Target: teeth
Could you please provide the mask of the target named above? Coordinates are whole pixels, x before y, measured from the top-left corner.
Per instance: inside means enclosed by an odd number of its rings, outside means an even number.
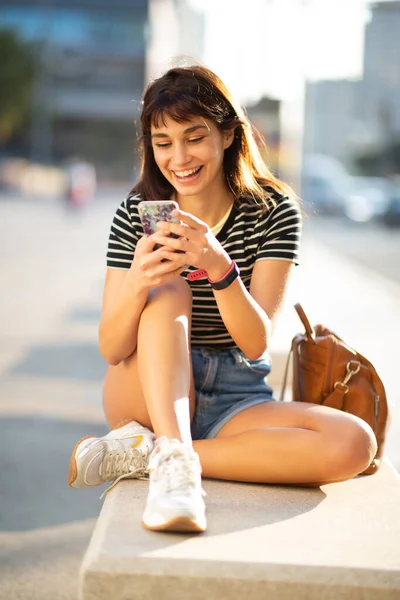
[[[187,177],[199,171],[200,167],[194,169],[182,171],[175,171],[175,174],[179,177]]]

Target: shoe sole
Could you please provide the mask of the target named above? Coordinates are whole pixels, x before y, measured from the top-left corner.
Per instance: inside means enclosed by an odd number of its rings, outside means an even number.
[[[182,532],[182,533],[189,532],[196,532],[200,533],[205,531],[206,527],[201,525],[197,522],[193,520],[186,517],[177,517],[165,523],[160,525],[154,526],[149,526],[143,520],[142,523],[143,527],[148,530],[155,531]]]
[[[86,435],[77,442],[71,455],[69,467],[68,478],[68,483],[70,487],[74,487],[73,483],[76,481],[78,473],[77,465],[75,455],[76,457],[76,451],[80,443],[85,440],[89,438],[93,438],[95,436],[91,435]]]

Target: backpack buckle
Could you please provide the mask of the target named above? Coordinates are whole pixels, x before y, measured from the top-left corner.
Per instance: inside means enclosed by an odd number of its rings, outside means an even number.
[[[342,382],[338,381],[334,384],[335,390],[339,386],[345,386],[341,389],[345,395],[349,389],[347,384],[353,376],[360,371],[361,363],[358,361],[349,361],[346,366],[346,374]]]

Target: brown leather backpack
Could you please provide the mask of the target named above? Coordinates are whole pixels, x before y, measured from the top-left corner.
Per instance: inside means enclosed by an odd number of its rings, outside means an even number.
[[[291,349],[288,357],[280,401],[284,398],[290,357],[293,353],[293,369],[292,400],[319,404],[342,410],[360,417],[369,424],[376,436],[378,448],[375,458],[363,474],[372,474],[378,470],[383,453],[385,440],[390,419],[390,413],[383,384],[374,367],[368,360],[346,344],[342,339],[321,324],[312,327],[300,304],[296,304],[295,308],[305,328],[305,333],[296,335],[293,339]]]

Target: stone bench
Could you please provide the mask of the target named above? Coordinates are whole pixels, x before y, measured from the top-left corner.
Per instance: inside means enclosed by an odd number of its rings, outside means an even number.
[[[147,493],[147,481],[123,480],[107,495],[81,569],[80,600],[242,600],[246,598],[253,600],[387,600],[400,598],[400,478],[387,460],[377,474],[316,488],[263,485],[204,480],[207,497],[208,531],[200,535],[154,533],[141,528],[141,520]]]

